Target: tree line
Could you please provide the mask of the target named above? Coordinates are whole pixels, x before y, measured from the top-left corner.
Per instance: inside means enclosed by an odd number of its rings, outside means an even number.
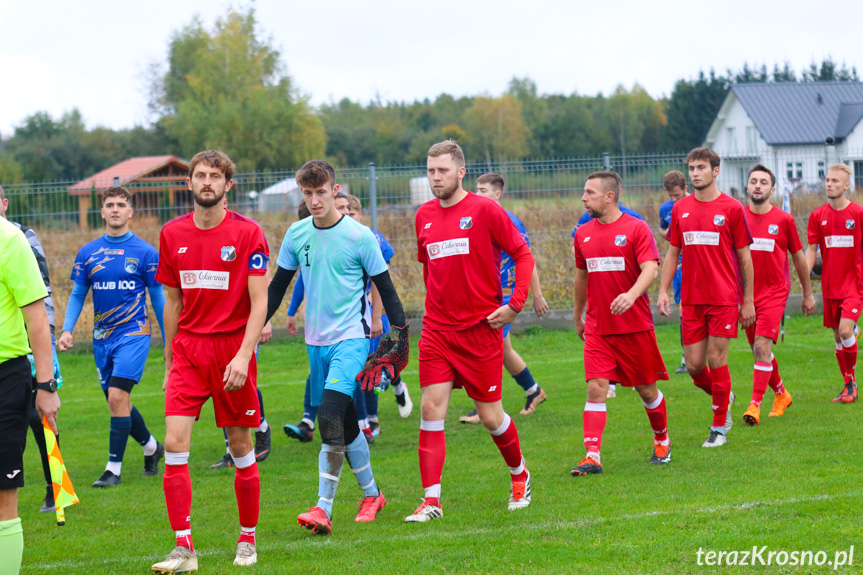
[[[860,81],[856,69],[828,58],[797,73],[788,63],[744,67],[738,70],[700,72],[696,78],[677,80],[670,95],[654,98],[641,85],[619,86],[609,95],[541,94],[531,78],[512,78],[504,94],[454,97],[448,94],[412,102],[385,102],[378,99],[364,105],[347,98],[315,108],[285,70],[283,57],[259,27],[254,10],[231,9],[208,30],[197,16],[171,38],[167,61],[151,65],[149,72],[151,125],[118,130],[99,127],[88,129],[77,108],[57,118],[41,111],[24,118],[10,137],[0,140],[0,183],[79,180],[129,157],[170,154],[188,158],[203,148],[219,148],[229,153],[242,172],[295,169],[311,157],[325,157],[340,168],[375,162],[381,165],[422,163],[431,144],[444,138],[457,139],[472,160],[501,161],[534,158],[593,156],[608,152],[615,154],[644,154],[685,151],[700,144],[732,83],[764,82]]]

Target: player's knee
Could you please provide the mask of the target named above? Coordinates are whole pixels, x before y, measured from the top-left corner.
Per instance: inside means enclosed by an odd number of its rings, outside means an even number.
[[[318,420],[318,425],[323,443],[334,445],[345,445],[345,438],[344,419],[347,404],[350,398],[345,395],[340,393],[330,392],[327,389],[324,394],[317,416]]]
[[[753,345],[753,355],[757,361],[768,361],[771,351],[771,346],[767,342],[760,340],[756,340]]]

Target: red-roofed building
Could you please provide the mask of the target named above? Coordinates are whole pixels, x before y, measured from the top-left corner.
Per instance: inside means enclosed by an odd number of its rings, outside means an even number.
[[[79,222],[81,229],[87,229],[87,213],[99,206],[91,206],[91,196],[95,193],[97,197],[102,192],[116,184],[125,187],[135,196],[135,209],[156,209],[163,205],[171,206],[191,204],[191,194],[186,187],[185,180],[188,174],[188,162],[172,155],[130,158],[95,174],[68,188],[69,194],[79,198]]]

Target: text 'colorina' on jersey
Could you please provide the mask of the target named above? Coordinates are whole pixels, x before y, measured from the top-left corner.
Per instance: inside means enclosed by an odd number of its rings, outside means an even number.
[[[365,286],[370,277],[379,275],[387,270],[380,244],[371,229],[344,215],[338,222],[329,228],[319,228],[314,225],[314,218],[307,218],[291,225],[286,234],[279,253],[278,265],[287,270],[301,269],[306,294],[305,338],[307,345],[328,346],[349,339],[370,337],[371,311],[365,292]]]
[[[183,307],[179,320],[179,330],[198,335],[232,334],[245,328],[252,307],[248,289],[248,277],[266,275],[269,248],[263,233],[257,222],[229,210],[221,223],[212,229],[203,230],[196,226],[191,213],[172,220],[163,226],[160,236],[160,261],[156,278],[162,285],[182,289]]]
[[[148,317],[145,288],[157,286],[156,274],[159,258],[155,248],[131,233],[129,238],[122,241],[112,241],[103,236],[86,244],[77,254],[70,280],[93,290],[94,316],[93,339],[98,342],[123,336],[150,335],[151,329]]]
[[[668,236],[670,244],[680,248],[683,260],[682,291],[681,304],[689,305],[737,306],[740,300],[740,269],[736,250],[750,245],[753,241],[744,215],[742,203],[721,192],[719,197],[709,202],[701,202],[693,195],[687,196],[674,203]]]
[[[754,294],[756,307],[787,299],[790,289],[790,276],[787,253],[795,253],[802,249],[795,222],[791,214],[773,206],[767,214],[754,214],[748,205],[743,209],[754,241],[750,247],[754,270]]]
[[[587,271],[587,306],[585,324],[585,335],[618,335],[649,330],[654,328],[648,295],[644,293],[627,312],[613,315],[610,310],[611,303],[617,296],[630,290],[641,273],[641,264],[648,261],[659,261],[659,253],[651,231],[646,223],[625,213],[615,222],[603,224],[596,220],[592,220],[578,228],[574,241],[576,267]]]
[[[419,208],[415,219],[419,262],[425,265],[426,293],[424,327],[441,330],[461,330],[476,325],[502,305],[501,276],[501,251],[513,254],[527,244],[503,208],[492,200],[469,192],[466,197],[454,205],[444,208],[437,199],[427,202]],[[511,305],[519,312],[528,293],[513,294]]]
[[[810,215],[808,226],[808,244],[820,246],[822,261],[822,292],[825,299],[863,298],[863,261],[861,261],[861,237],[863,225],[863,207],[853,202],[842,210],[837,210],[826,204],[814,210]]]

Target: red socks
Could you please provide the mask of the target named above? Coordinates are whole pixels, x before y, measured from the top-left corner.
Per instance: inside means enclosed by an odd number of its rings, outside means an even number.
[[[769,382],[769,386],[774,392],[776,394],[783,395],[786,391],[784,385],[779,374],[778,363],[774,355],[772,358],[772,364],[773,370],[771,373],[771,378]]]
[[[755,362],[753,373],[753,385],[752,402],[756,403],[759,407],[763,399],[764,395],[773,375],[774,367],[772,363],[759,362]]]
[[[602,403],[586,402],[583,414],[583,422],[584,444],[588,454],[593,453],[599,455],[601,447],[602,436],[607,419],[606,404]]]
[[[525,481],[527,476],[526,471],[522,463],[522,457],[517,430],[509,415],[505,414],[504,420],[500,427],[491,433],[493,439],[501,453],[506,463],[510,468],[513,481]]]
[[[841,343],[836,343],[836,349],[835,354],[840,371],[844,380],[847,371],[845,361],[845,355],[844,350]]]
[[[713,381],[712,390],[712,407],[714,412],[713,421],[713,427],[724,427],[726,422],[726,418],[731,389],[731,380],[728,365],[712,369],[712,377]]]
[[[192,488],[188,464],[170,465],[166,463],[163,484],[168,514],[171,527],[177,534],[177,545],[194,550],[190,529],[190,518],[192,499]]]
[[[844,357],[844,376],[845,384],[855,379],[855,373],[858,351],[858,347],[855,339],[854,342],[850,347],[846,347],[843,341],[843,348],[842,353]]]
[[[667,427],[667,421],[666,404],[664,396],[660,390],[658,396],[651,404],[644,404],[650,423],[652,429],[654,433],[654,442],[659,444],[666,442],[668,438]]]
[[[250,466],[241,468],[237,465],[234,484],[239,514],[239,520],[241,527],[241,535],[238,542],[244,541],[255,545],[255,529],[259,519],[260,499],[261,491],[259,469],[256,462]]]
[[[713,376],[709,367],[706,365],[702,371],[692,376],[694,385],[698,387],[710,395],[712,395]]]
[[[419,465],[422,484],[425,489],[440,485],[442,473],[446,456],[446,444],[444,428],[444,421],[429,421],[421,420],[419,439]],[[425,500],[428,504],[429,495]],[[437,496],[439,500],[439,486]]]

